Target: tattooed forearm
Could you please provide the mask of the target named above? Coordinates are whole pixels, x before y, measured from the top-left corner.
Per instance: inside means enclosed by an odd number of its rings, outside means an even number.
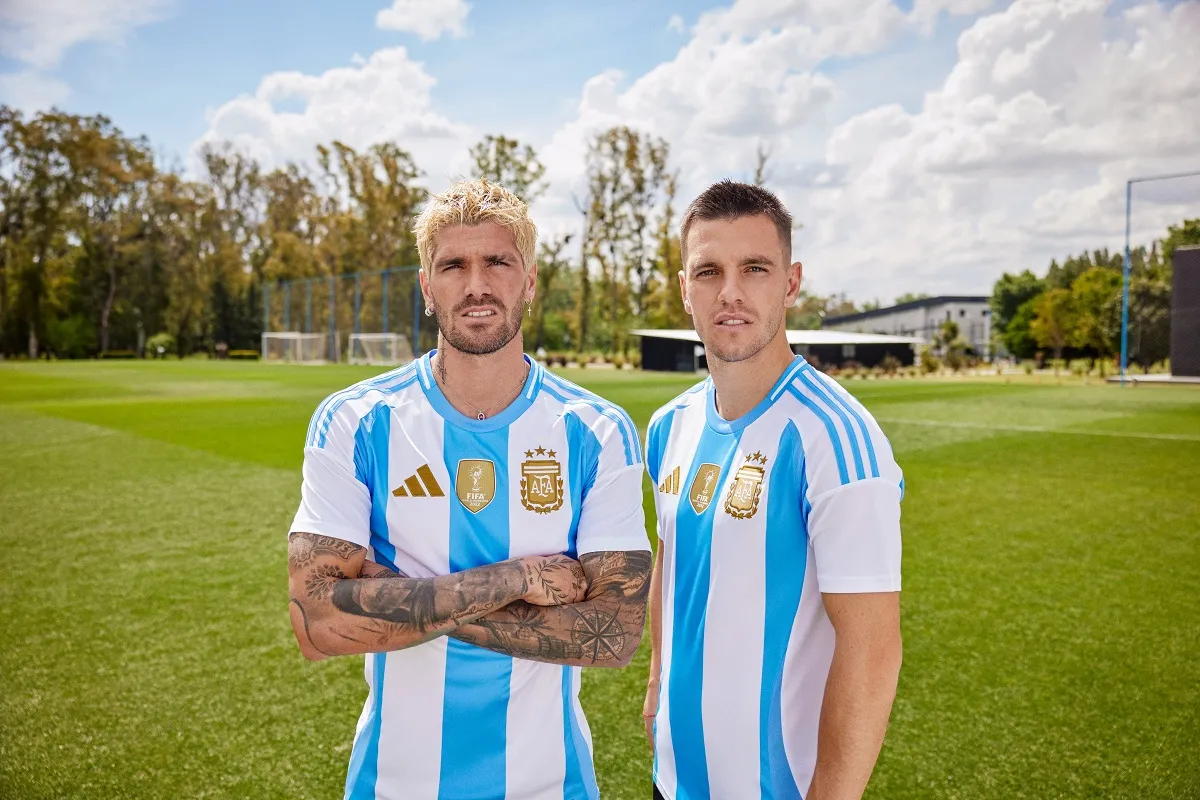
[[[290,536],[288,557],[289,569],[293,570],[306,568],[321,556],[331,555],[344,560],[365,549],[349,541],[310,533],[299,532]]]
[[[528,659],[574,665],[623,666],[630,661],[640,642],[644,627],[646,594],[648,589],[651,558],[647,551],[611,551],[584,555],[580,559],[590,584],[585,602],[548,607],[535,606],[518,601],[462,627],[451,636],[484,648]]]

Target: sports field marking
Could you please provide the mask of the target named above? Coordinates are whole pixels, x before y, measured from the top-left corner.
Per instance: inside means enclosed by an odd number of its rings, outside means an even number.
[[[889,417],[876,417],[877,421],[884,424],[889,423],[919,425],[928,427],[973,429],[1030,433],[1049,433],[1094,436],[1200,442],[1200,435],[1176,434],[1163,434],[1136,432],[1077,430],[1039,426],[999,425],[966,422],[944,421]]]

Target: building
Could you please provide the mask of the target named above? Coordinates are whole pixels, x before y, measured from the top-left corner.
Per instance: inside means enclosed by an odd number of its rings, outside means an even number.
[[[841,365],[849,361],[854,361],[865,366],[876,366],[887,355],[893,355],[904,366],[913,365],[915,356],[915,347],[921,343],[920,338],[822,330],[789,330],[786,337],[794,352],[820,364]],[[641,338],[642,368],[647,370],[693,372],[707,369],[707,363],[698,334],[690,329],[657,330],[641,329],[629,332]]]
[[[948,320],[957,323],[960,335],[968,341],[976,354],[988,355],[991,335],[991,322],[988,296],[940,296],[916,300],[889,307],[824,319],[822,330],[870,333],[917,338],[927,343],[935,341],[943,323]]]

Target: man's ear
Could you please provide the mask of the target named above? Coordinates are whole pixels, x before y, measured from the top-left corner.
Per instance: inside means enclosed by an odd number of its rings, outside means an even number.
[[[801,262],[797,261],[791,264],[788,270],[788,279],[787,292],[785,296],[785,307],[789,308],[793,306],[797,300],[802,282],[803,267]]]
[[[687,292],[687,281],[685,271],[681,269],[678,274],[680,289],[684,310],[690,315],[693,313]]]

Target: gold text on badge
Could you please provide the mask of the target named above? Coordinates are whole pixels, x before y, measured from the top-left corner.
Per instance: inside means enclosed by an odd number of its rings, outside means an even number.
[[[731,485],[724,507],[727,513],[737,519],[750,519],[758,509],[767,458],[760,451],[746,456],[746,463],[738,470]]]
[[[706,510],[719,486],[721,469],[719,465],[704,462],[698,469],[693,479],[689,493],[689,500],[696,513],[701,515]]]
[[[564,498],[561,465],[557,459],[555,451],[539,447],[525,452],[527,460],[522,463],[520,487],[522,504],[527,510],[542,514],[548,514],[561,508]],[[534,458],[535,452],[539,455],[548,455],[548,458]]]
[[[493,500],[496,490],[496,477],[494,464],[491,460],[465,459],[459,461],[455,483],[456,493],[463,505],[473,513],[478,513]]]

